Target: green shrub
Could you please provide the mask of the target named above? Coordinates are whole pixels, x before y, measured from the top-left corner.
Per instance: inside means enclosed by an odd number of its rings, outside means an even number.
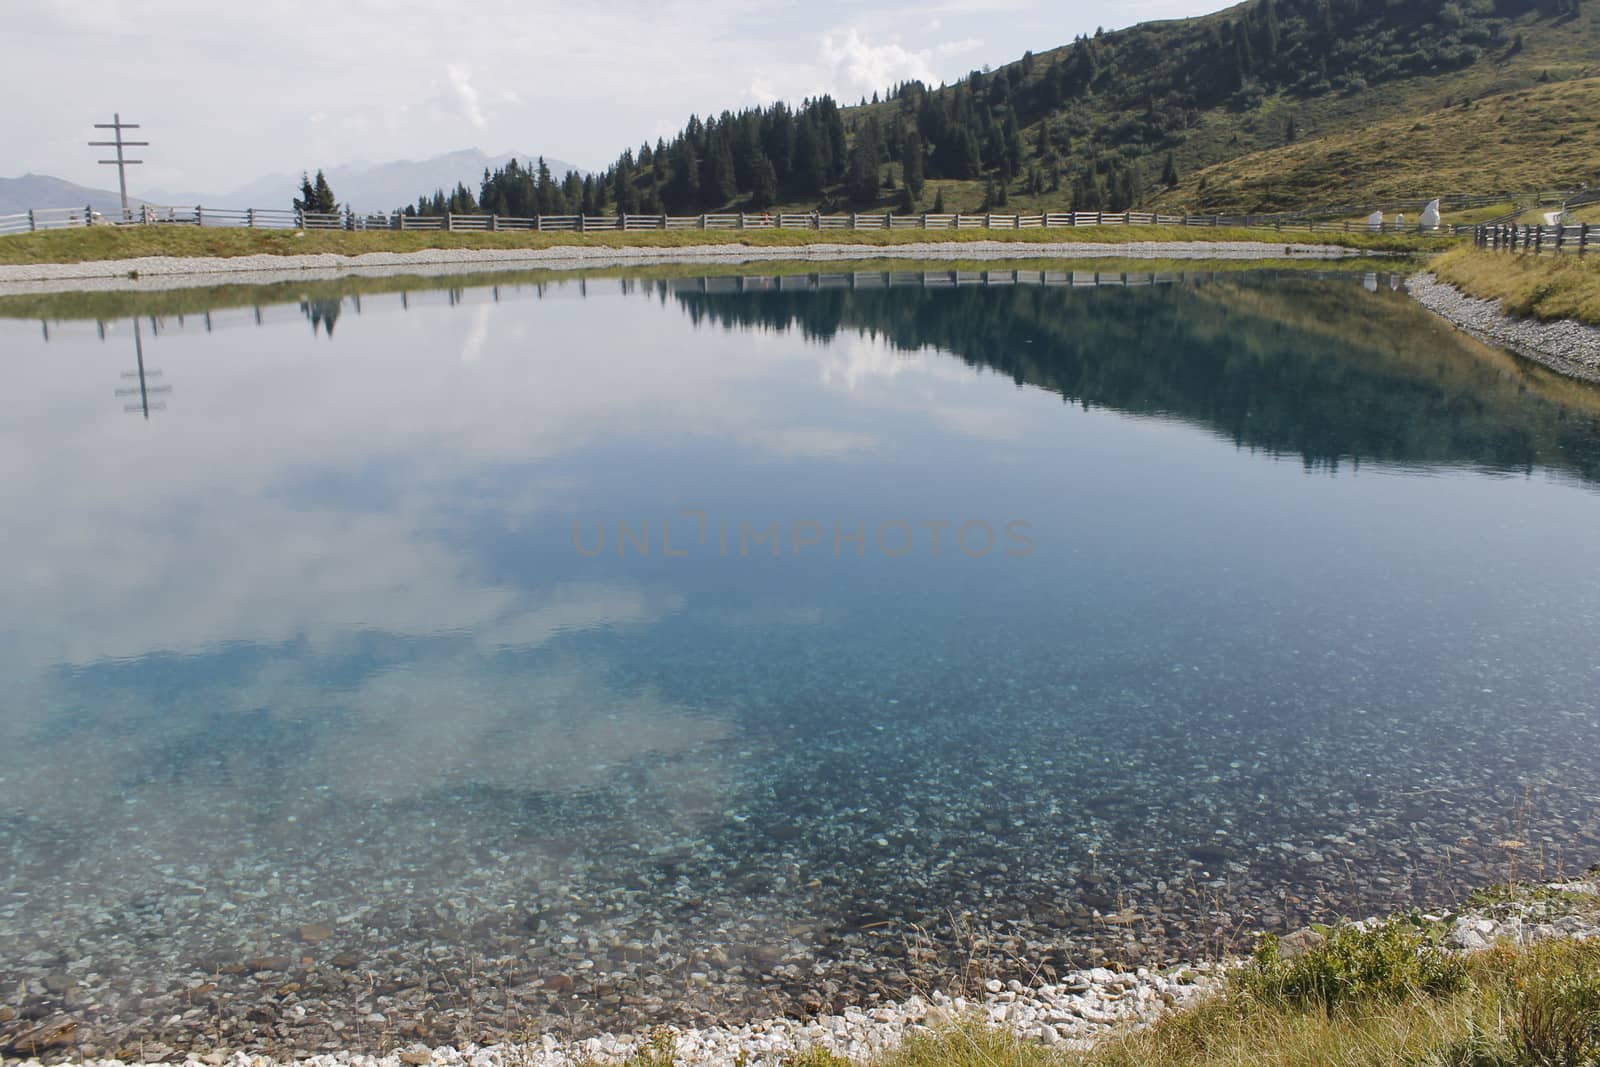
[[[1323,940],[1292,960],[1282,957],[1277,937],[1264,938],[1251,963],[1234,976],[1236,992],[1275,1006],[1319,1008],[1330,1014],[1343,1004],[1365,1000],[1396,1002],[1415,995],[1440,996],[1464,988],[1468,976],[1463,962],[1442,948],[1438,931],[1398,920],[1367,931],[1349,925],[1328,930]]]

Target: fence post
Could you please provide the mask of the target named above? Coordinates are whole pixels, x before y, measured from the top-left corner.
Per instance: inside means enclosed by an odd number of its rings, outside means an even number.
[[[928,219],[927,212],[923,212],[921,215],[921,228],[925,230],[928,228]]]
[[[1580,228],[1578,247],[1578,253],[1581,258],[1585,253],[1588,237],[1589,224],[1581,223]]]
[[[542,215],[537,214],[534,216],[535,228],[536,231],[542,231],[543,227],[542,220]]]
[[[1095,225],[1103,225],[1104,219],[1104,213],[1101,211],[1097,211]]]
[[[992,214],[986,212],[985,217],[985,221],[984,225],[986,229],[992,229]]]
[[[29,209],[27,213],[28,217],[29,231],[35,233],[37,228],[35,214],[33,209]]]
[[[738,219],[737,228],[741,230],[746,228],[745,212],[741,211],[738,214]]]
[[[853,231],[858,228],[858,222],[857,213],[851,211],[850,216],[851,222],[850,227]]]
[[[659,228],[665,231],[668,227],[668,216],[664,212],[659,218]]]
[[[202,227],[204,226],[203,217],[203,206],[197,205],[196,208],[196,225]]]
[[[491,213],[490,218],[490,232],[498,232],[498,217],[497,213]],[[581,228],[581,215],[580,217],[580,230]]]
[[[703,213],[699,218],[698,222],[700,230],[705,230],[707,227],[707,216]]]
[[[86,203],[84,214],[84,226],[93,226],[93,213],[92,206]]]

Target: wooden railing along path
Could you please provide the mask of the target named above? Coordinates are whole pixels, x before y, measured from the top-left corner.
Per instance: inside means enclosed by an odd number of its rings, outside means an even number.
[[[1583,223],[1547,225],[1482,224],[1473,228],[1474,243],[1481,248],[1538,253],[1546,251],[1575,253],[1581,256],[1592,246],[1600,246],[1600,225]]]

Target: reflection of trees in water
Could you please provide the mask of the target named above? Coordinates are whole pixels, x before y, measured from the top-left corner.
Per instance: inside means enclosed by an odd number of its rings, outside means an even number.
[[[311,321],[314,335],[320,328],[331,340],[335,324],[342,310],[343,300],[338,297],[321,299],[305,300],[300,303],[301,312]]]
[[[1024,384],[1047,389],[1076,404],[1192,420],[1246,447],[1302,457],[1307,466],[1336,468],[1340,462],[1461,463],[1521,472],[1541,464],[1600,479],[1600,392],[1569,382],[1576,406],[1532,390],[1510,362],[1487,359],[1398,294],[1364,292],[1359,285],[1282,276],[1181,285],[1070,290],[1029,286],[941,289],[765,291],[719,294],[678,291],[675,295],[694,321],[798,331],[824,342],[847,330],[880,337],[901,350],[934,347]]]

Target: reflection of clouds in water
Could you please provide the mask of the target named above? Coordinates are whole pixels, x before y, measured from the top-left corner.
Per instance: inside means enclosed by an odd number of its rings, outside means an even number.
[[[342,792],[366,798],[399,799],[438,789],[477,787],[516,792],[563,793],[614,785],[621,774],[644,772],[659,792],[663,785],[687,811],[701,811],[711,804],[723,783],[704,761],[691,761],[692,773],[679,772],[676,761],[728,736],[730,723],[666,701],[651,691],[619,693],[599,682],[592,671],[569,668],[533,676],[485,674],[483,664],[470,659],[448,664],[427,664],[424,670],[398,667],[368,679],[348,698],[348,716],[315,756],[310,775]]]
[[[820,371],[823,386],[849,393],[857,403],[931,419],[945,429],[963,436],[994,441],[1020,441],[1028,431],[1016,405],[993,392],[993,384],[930,346],[911,351],[894,347],[886,338],[856,334],[830,345]]]
[[[835,459],[874,449],[880,442],[875,434],[838,428],[817,426],[778,426],[769,431],[745,438],[745,444],[761,447],[772,453],[789,458]]]
[[[630,790],[652,797],[664,819],[692,819],[716,809],[728,781],[718,743],[730,735],[734,723],[720,715],[674,703],[647,689],[619,691],[603,681],[603,663],[566,661],[526,668],[469,649],[437,656],[424,651],[403,666],[387,666],[347,686],[334,684],[340,660],[312,655],[275,659],[240,673],[221,671],[168,692],[148,684],[143,663],[105,669],[131,674],[87,691],[64,681],[49,697],[53,705],[83,704],[68,733],[27,738],[35,758],[7,767],[0,777],[0,814],[20,811],[70,832],[140,819],[143,811],[183,813],[140,828],[141,838],[179,844],[189,814],[197,826],[209,826],[214,810],[244,802],[252,820],[270,825],[338,798],[368,806],[481,788],[514,795],[567,794],[614,786],[625,776]]]
[[[489,321],[494,304],[480,304],[473,308],[471,314],[472,325],[462,343],[459,359],[462,364],[474,364],[480,359],[489,336]]]

